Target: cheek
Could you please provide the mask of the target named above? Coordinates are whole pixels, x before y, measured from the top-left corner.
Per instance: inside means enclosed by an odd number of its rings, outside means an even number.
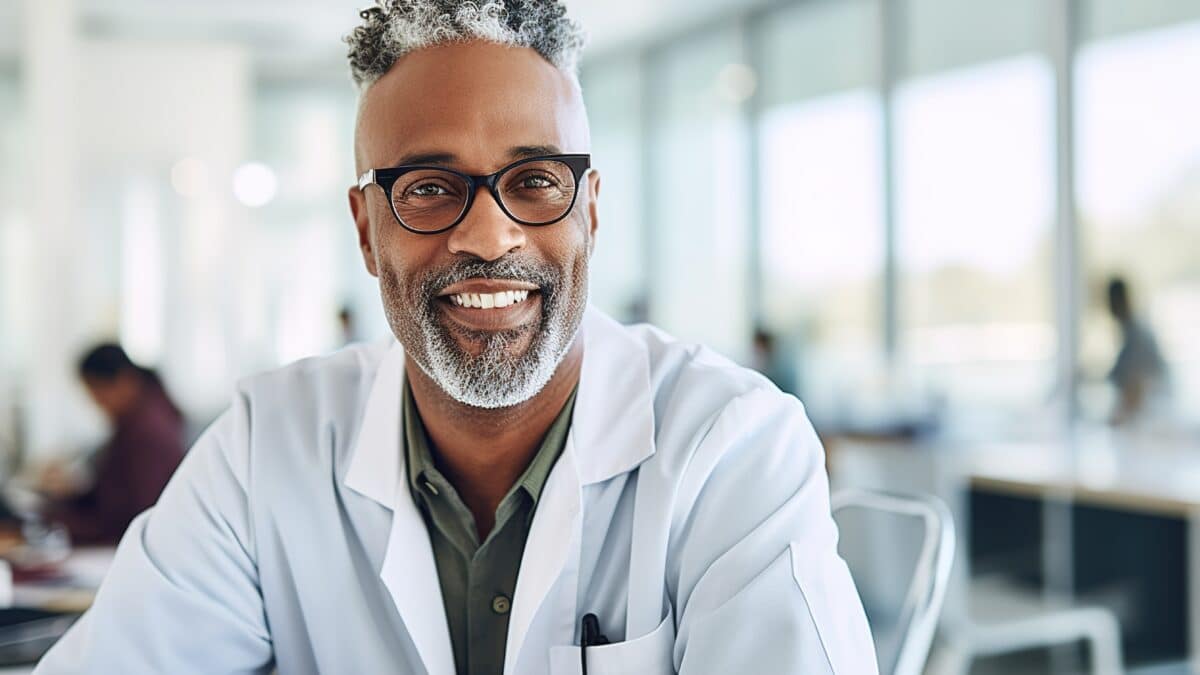
[[[575,221],[573,231],[573,237],[570,245],[574,261],[573,267],[576,274],[586,275],[586,271],[594,248],[594,239],[590,226],[590,218],[583,212]]]
[[[565,227],[560,228],[548,234],[541,251],[548,260],[556,261],[559,266],[568,269],[576,266],[580,258],[587,259],[590,255],[592,240],[587,218],[584,214],[578,213],[566,223],[562,223]]]
[[[379,240],[376,252],[381,268],[390,279],[389,286],[408,297],[421,292],[419,286],[424,271],[437,268],[439,257],[445,249],[442,235],[421,236],[402,231],[398,233],[393,232]]]

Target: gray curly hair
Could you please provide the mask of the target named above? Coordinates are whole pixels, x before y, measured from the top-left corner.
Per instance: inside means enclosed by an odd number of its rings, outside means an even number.
[[[532,48],[559,69],[576,77],[579,57],[586,40],[581,26],[566,15],[566,8],[561,0],[375,0],[375,5],[360,12],[363,23],[344,38],[350,48],[348,56],[352,78],[363,91],[384,75],[399,58],[410,52],[432,46],[477,39],[506,45]]]

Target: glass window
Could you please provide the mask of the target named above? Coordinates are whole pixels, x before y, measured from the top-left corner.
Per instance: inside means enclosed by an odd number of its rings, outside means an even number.
[[[754,76],[746,72],[736,32],[731,30],[694,37],[663,52],[653,74],[655,87],[662,92],[655,104],[655,127],[651,130],[650,149],[653,169],[649,180],[653,217],[648,225],[653,242],[653,263],[650,270],[650,319],[682,339],[699,341],[734,357],[744,356],[751,336],[746,298],[749,186],[747,165],[748,131],[739,109]]]
[[[276,252],[268,261],[256,256],[243,262],[257,270],[245,277],[254,283],[245,290],[240,310],[245,327],[243,338],[246,348],[267,364],[282,363],[337,347],[345,340],[371,340],[387,333],[376,281],[365,272],[345,194],[354,180],[353,137],[354,93],[343,86],[314,84],[263,84],[256,93],[254,148],[257,160],[266,164],[278,177],[278,190],[273,200],[255,211],[254,250]],[[338,314],[343,307],[351,311],[350,326],[340,326]]]
[[[1200,91],[1195,83],[1200,72],[1200,9],[1191,3],[1127,3],[1100,1],[1087,4],[1084,40],[1076,63],[1078,200],[1088,300],[1081,334],[1083,342],[1081,357],[1085,371],[1101,377],[1109,372],[1126,340],[1108,310],[1107,281],[1115,276],[1127,280],[1136,323],[1157,342],[1167,373],[1163,410],[1200,416],[1200,344],[1194,335],[1200,307]],[[1162,27],[1164,11],[1173,10],[1172,19],[1186,6],[1193,20]]]
[[[1043,33],[1028,25],[1041,3],[971,3],[980,12],[964,18],[950,0],[925,0],[912,3],[910,60],[926,71],[935,65],[927,42],[938,38],[937,26],[954,24],[953,32],[972,36],[1005,33],[1005,39],[993,37],[987,50],[962,39],[942,42],[936,64],[941,70],[907,78],[898,88],[896,103],[897,241],[901,280],[901,351],[914,376],[954,410],[1036,410],[1051,396],[1055,368],[1054,281],[1054,83],[1052,67],[1035,42]]]
[[[764,28],[763,112],[760,141],[762,220],[760,251],[764,327],[773,335],[783,364],[762,363],[801,394],[814,417],[829,418],[835,407],[879,367],[882,353],[881,286],[884,246],[880,96],[875,85],[877,5],[866,2],[804,5],[774,14]]]
[[[616,58],[588,68],[583,74],[583,88],[591,128],[593,163],[601,178],[597,239],[590,270],[590,298],[595,305],[621,320],[637,320],[644,311],[640,306],[646,281],[643,211],[644,197],[642,174],[641,96],[642,86],[641,72],[637,58]]]

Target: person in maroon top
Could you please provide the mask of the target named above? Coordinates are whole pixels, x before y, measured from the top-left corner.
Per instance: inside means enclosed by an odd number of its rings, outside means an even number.
[[[91,397],[113,424],[113,435],[93,458],[91,487],[52,500],[43,513],[45,521],[61,523],[67,527],[74,544],[116,544],[134,517],[154,504],[184,455],[184,419],[155,373],[132,362],[119,345],[103,344],[89,351],[79,363],[79,373]]]

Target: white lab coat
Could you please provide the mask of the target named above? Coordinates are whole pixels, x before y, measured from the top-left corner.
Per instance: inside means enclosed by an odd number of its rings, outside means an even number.
[[[571,431],[536,508],[511,608],[504,675],[558,675],[580,673],[580,616],[595,612],[611,645],[588,648],[589,674],[876,674],[871,637],[852,579],[836,551],[837,531],[831,518],[822,449],[798,401],[759,376],[701,347],[677,342],[651,326],[625,327],[591,309],[583,325],[584,359]],[[399,344],[390,340],[304,361],[242,382],[231,407],[198,441],[154,508],[139,517],[127,532],[93,607],[46,656],[35,673],[157,674],[296,673],[405,673],[454,674],[452,649],[428,534],[407,487],[402,450],[401,394],[404,358]]]

